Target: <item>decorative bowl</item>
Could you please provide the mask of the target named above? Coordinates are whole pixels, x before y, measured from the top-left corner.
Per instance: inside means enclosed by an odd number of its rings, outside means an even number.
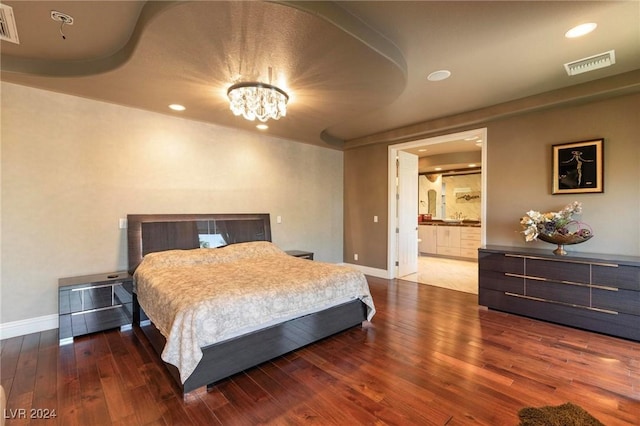
[[[540,233],[537,238],[543,241],[554,244],[569,245],[581,243],[587,241],[594,236],[591,234],[586,235],[568,234],[564,235],[560,234],[548,235]]]
[[[558,247],[553,251],[554,254],[559,255],[566,255],[567,253],[564,249],[563,245],[569,245],[581,243],[586,241],[593,237],[593,234],[590,233],[585,235],[575,234],[559,234],[549,235],[541,233],[536,237],[540,240],[553,244],[557,244]]]

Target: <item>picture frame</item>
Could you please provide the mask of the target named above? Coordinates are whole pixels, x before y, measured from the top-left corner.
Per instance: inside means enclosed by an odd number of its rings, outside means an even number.
[[[553,170],[552,175],[552,194],[600,193],[604,192],[603,159],[603,139],[592,140],[560,144],[552,145]]]

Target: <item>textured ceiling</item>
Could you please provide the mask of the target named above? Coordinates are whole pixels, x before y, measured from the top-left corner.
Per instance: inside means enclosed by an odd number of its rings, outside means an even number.
[[[401,2],[233,2],[215,1],[171,2],[55,1],[4,1],[13,8],[21,44],[2,41],[2,80],[192,119],[255,131],[255,124],[231,114],[225,92],[230,85],[242,81],[270,81],[290,93],[290,102],[286,118],[269,122],[269,134],[307,143],[339,148],[347,141],[413,124],[475,110],[628,72],[636,86],[640,67],[640,2],[595,1]],[[567,76],[562,64],[615,48],[616,64],[611,67],[572,77]],[[576,24],[597,21],[598,29],[584,38],[568,40],[563,33]],[[61,38],[60,25],[49,18],[52,9],[74,17],[74,23],[61,28],[67,38]],[[441,68],[452,71],[451,79],[428,83],[426,75]],[[180,103],[188,108],[182,113],[169,112],[167,104]]]

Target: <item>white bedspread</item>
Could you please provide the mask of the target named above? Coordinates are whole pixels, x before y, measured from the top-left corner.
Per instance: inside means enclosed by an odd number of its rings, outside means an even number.
[[[261,241],[236,244],[214,249],[174,250],[147,254],[134,274],[137,295],[141,307],[167,340],[162,356],[163,360],[178,367],[183,384],[191,374],[202,357],[201,348],[256,329],[355,299],[361,299],[368,308],[367,321],[376,313],[365,276],[353,268],[297,258],[288,255],[270,242]]]

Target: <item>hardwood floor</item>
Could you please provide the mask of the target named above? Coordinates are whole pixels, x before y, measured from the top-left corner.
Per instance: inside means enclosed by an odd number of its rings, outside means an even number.
[[[368,278],[378,312],[371,324],[357,327],[217,383],[210,393],[201,388],[182,398],[144,336],[137,330],[114,330],[77,338],[72,345],[58,346],[57,329],[1,341],[1,382],[8,394],[8,408],[3,414],[8,425],[37,424],[84,425],[183,425],[326,424],[513,425],[518,424],[517,410],[526,406],[558,405],[568,401],[579,404],[606,425],[640,425],[640,343],[633,342],[478,308],[476,295],[405,281]],[[55,410],[55,420],[29,419],[31,413],[41,417],[48,410]]]

